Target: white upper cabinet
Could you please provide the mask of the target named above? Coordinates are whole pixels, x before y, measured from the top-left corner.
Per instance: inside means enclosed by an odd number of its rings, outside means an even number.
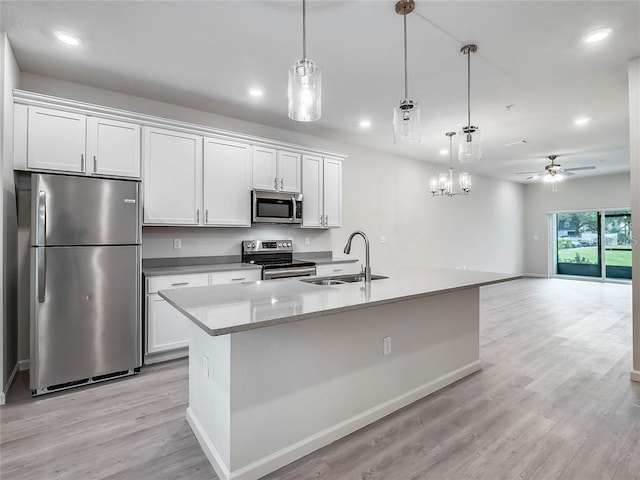
[[[252,146],[252,153],[253,177],[253,188],[263,190],[278,191],[277,162],[277,150],[264,147]]]
[[[174,131],[148,127],[144,129],[143,186],[144,198],[144,224],[198,225],[201,219],[202,155],[202,137]]]
[[[27,137],[27,150],[26,167],[32,169],[55,170],[68,172],[81,173],[85,172],[85,150],[86,116],[79,114],[38,107],[28,107],[28,131],[24,132]]]
[[[324,224],[323,191],[323,158],[309,155],[304,155],[302,161],[303,212],[302,227],[317,228],[322,228]]]
[[[301,189],[300,181],[301,159],[301,155],[298,153],[277,150],[266,147],[252,146],[252,152],[253,174],[253,188],[263,190],[283,192],[299,193]]]
[[[301,155],[298,153],[283,151],[277,151],[277,170],[279,181],[278,190],[284,192],[290,192],[299,193],[301,190],[301,177],[300,173],[301,167]]]
[[[324,184],[323,193],[324,215],[324,226],[329,228],[340,227],[342,224],[342,160],[330,158],[324,158]]]
[[[340,227],[342,223],[342,160],[328,157],[320,157],[309,155],[302,155],[302,182],[303,204],[303,216],[302,227],[311,228],[331,228]]]
[[[203,176],[203,205],[204,213],[203,224],[215,226],[238,226],[249,227],[251,223],[251,147],[246,144],[211,138],[204,138]]]
[[[33,106],[16,105],[14,112],[15,167],[33,170],[45,170],[110,177],[140,178],[140,162],[141,148],[140,125],[64,111]]]
[[[93,117],[88,117],[87,122],[87,173],[98,175],[139,178],[140,174],[141,139],[141,129],[139,125],[130,123]]]

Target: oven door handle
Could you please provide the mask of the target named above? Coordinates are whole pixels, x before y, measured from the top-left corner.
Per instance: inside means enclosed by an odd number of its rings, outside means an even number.
[[[270,269],[264,271],[264,279],[272,279],[293,277],[304,276],[312,276],[316,274],[316,270],[315,267],[300,267],[302,268]]]

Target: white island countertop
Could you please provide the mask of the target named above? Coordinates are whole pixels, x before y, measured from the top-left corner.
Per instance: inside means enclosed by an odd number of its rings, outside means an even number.
[[[415,267],[392,270],[385,273],[389,278],[372,281],[369,288],[362,282],[329,286],[309,284],[297,278],[164,290],[159,291],[160,295],[210,335],[215,336],[234,333],[369,307],[490,284],[521,278],[521,275],[462,270]]]

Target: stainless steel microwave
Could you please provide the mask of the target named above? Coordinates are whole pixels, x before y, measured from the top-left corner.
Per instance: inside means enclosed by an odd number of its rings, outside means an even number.
[[[283,193],[259,190],[252,190],[252,223],[290,224],[298,224],[302,223],[302,194],[292,193]]]

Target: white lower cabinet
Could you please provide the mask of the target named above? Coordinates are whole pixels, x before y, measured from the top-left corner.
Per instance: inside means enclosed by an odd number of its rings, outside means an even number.
[[[261,280],[261,269],[252,270],[244,269],[230,271],[180,275],[169,275],[149,277],[146,282],[146,320],[145,325],[146,335],[144,364],[150,364],[171,359],[184,357],[188,356],[189,330],[189,320],[161,297],[157,292],[166,289],[192,287],[223,284],[238,282]]]
[[[316,276],[342,275],[356,274],[360,273],[360,264],[357,262],[351,262],[347,263],[337,263],[320,265],[316,265]]]

